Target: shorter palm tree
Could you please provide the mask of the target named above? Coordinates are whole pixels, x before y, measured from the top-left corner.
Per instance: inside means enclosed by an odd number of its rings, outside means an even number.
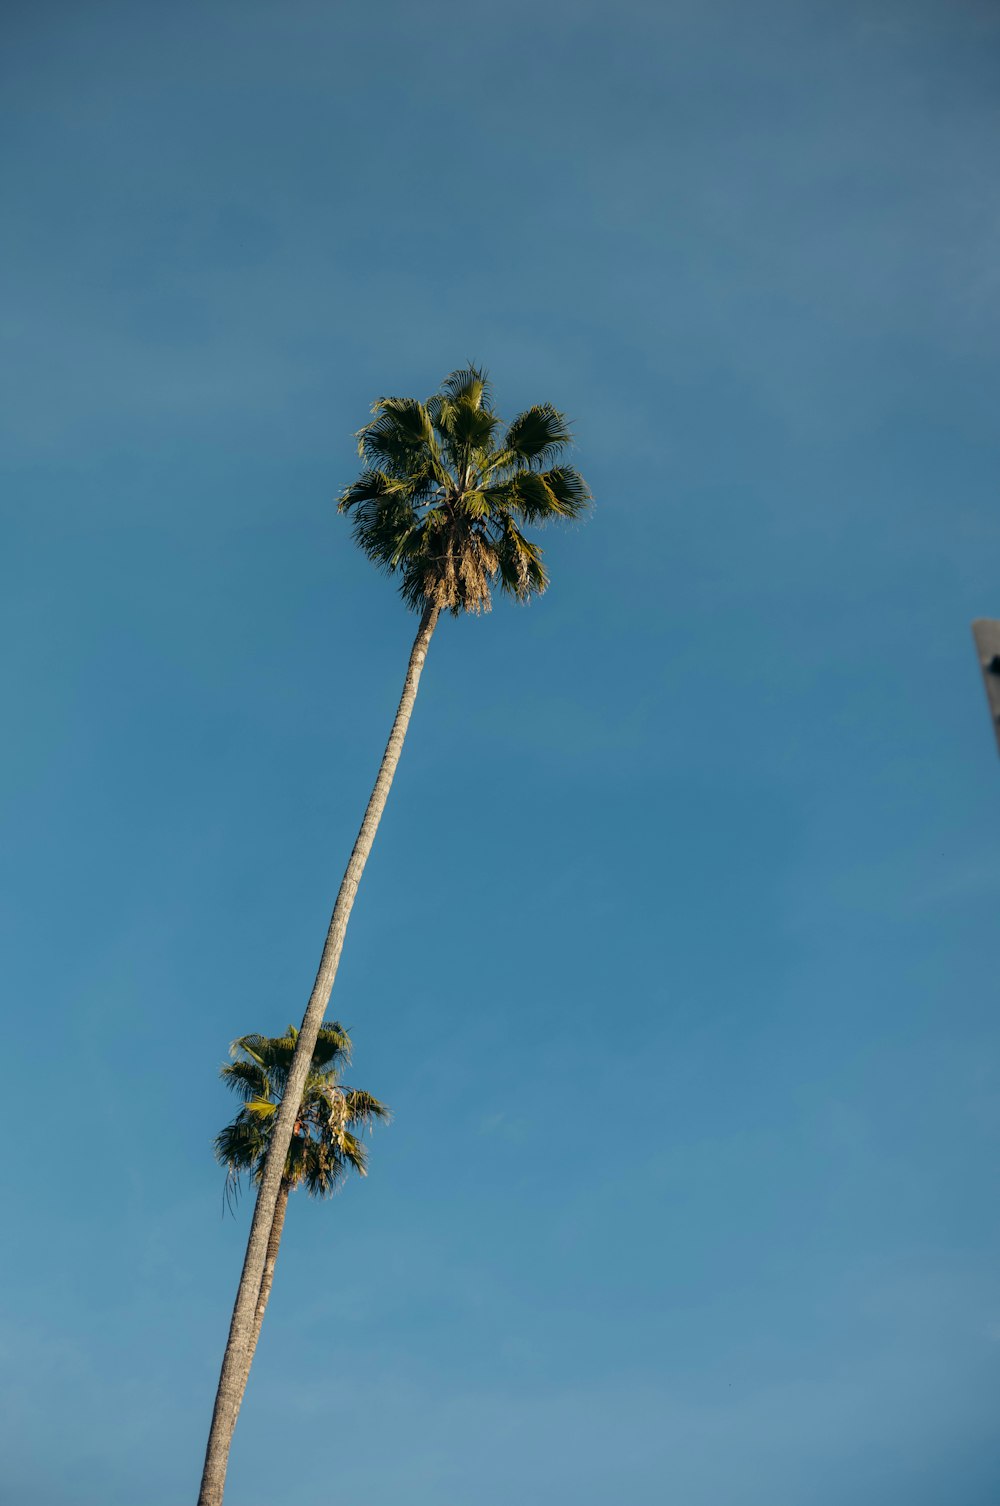
[[[328,1197],[336,1190],[352,1168],[362,1177],[367,1174],[367,1150],[358,1135],[377,1120],[388,1121],[389,1109],[371,1094],[340,1084],[340,1071],[350,1062],[351,1042],[348,1033],[336,1022],[320,1028],[284,1169],[259,1288],[248,1358],[253,1359],[271,1289],[290,1191],[302,1185],[312,1197]],[[299,1033],[291,1024],[283,1036],[274,1038],[252,1033],[235,1041],[230,1048],[231,1061],[222,1067],[219,1075],[243,1101],[243,1107],[215,1139],[215,1156],[226,1169],[226,1200],[239,1193],[244,1175],[254,1184],[259,1184]]]

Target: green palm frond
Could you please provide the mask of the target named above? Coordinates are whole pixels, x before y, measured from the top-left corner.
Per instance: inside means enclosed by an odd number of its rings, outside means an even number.
[[[337,1022],[331,1022],[321,1027],[311,1060],[315,1069],[325,1069],[335,1063],[338,1068],[349,1064],[351,1060],[352,1044],[349,1033]]]
[[[349,1033],[335,1020],[321,1026],[312,1055],[312,1069],[322,1069],[335,1062],[339,1066],[349,1063],[351,1055],[351,1043]],[[269,1066],[287,1075],[299,1036],[299,1030],[291,1023],[283,1036],[268,1039],[262,1051],[262,1057]]]
[[[584,512],[590,501],[590,493],[582,477],[571,467],[558,467],[545,471],[524,470],[507,480],[486,488],[485,495],[496,512],[511,511],[527,523],[541,525],[553,520],[579,517]]]
[[[304,1153],[302,1179],[310,1196],[319,1197],[329,1197],[341,1186],[351,1168],[362,1176],[367,1176],[367,1149],[352,1133],[346,1132],[340,1143],[334,1144],[328,1141],[314,1141],[309,1143]]]
[[[392,478],[385,471],[377,469],[366,469],[351,485],[346,488],[342,498],[342,505],[347,508],[366,503],[381,502],[391,497],[405,499],[406,482]]]
[[[447,403],[438,426],[450,442],[450,448],[454,454],[462,452],[492,452],[494,435],[501,425],[500,417],[486,408],[474,406],[468,401]]]
[[[388,1123],[391,1119],[391,1111],[372,1095],[362,1090],[345,1088],[344,1092],[348,1122],[367,1128],[376,1120]]]
[[[572,434],[566,417],[549,403],[532,406],[515,417],[507,429],[502,448],[503,453],[524,462],[539,466],[556,456],[572,442]]]
[[[223,1193],[225,1206],[232,1208],[240,1193],[243,1175],[254,1181],[259,1178],[269,1143],[269,1135],[242,1112],[218,1134],[214,1143],[214,1150],[217,1161],[227,1170]]]
[[[344,1135],[341,1151],[345,1161],[361,1176],[367,1176],[367,1166],[368,1154],[367,1147],[356,1137],[349,1132]]]
[[[415,399],[381,398],[373,406],[374,418],[357,433],[358,451],[369,470],[383,472],[395,479],[415,473],[425,477],[437,474],[442,481],[445,477],[440,467],[438,440],[426,406]]]
[[[301,1179],[309,1195],[318,1198],[330,1197],[341,1186],[347,1175],[348,1162],[340,1152],[325,1144],[315,1143],[309,1146],[304,1158]]]
[[[234,1061],[221,1069],[221,1074],[233,1088],[244,1096],[268,1097],[275,1094],[279,1097],[286,1081],[298,1036],[298,1029],[290,1024],[283,1036],[271,1038],[254,1033],[234,1041],[230,1049]],[[312,1062],[313,1069],[347,1065],[350,1060],[351,1045],[349,1035],[338,1022],[331,1022],[321,1027],[313,1053]]]
[[[470,365],[452,372],[442,382],[442,393],[455,402],[465,402],[476,409],[482,405],[490,408],[492,400],[492,387],[485,369]]]
[[[222,1164],[238,1172],[252,1171],[260,1158],[266,1154],[269,1135],[261,1126],[241,1113],[221,1130],[214,1143],[216,1159]]]
[[[542,477],[556,503],[559,516],[570,518],[580,517],[592,503],[592,495],[584,478],[575,468],[567,466],[558,466],[542,472]]]
[[[503,590],[521,600],[529,599],[532,594],[541,594],[549,582],[542,561],[542,551],[523,536],[511,518],[506,518],[498,548],[500,583]]]
[[[277,1111],[278,1102],[270,1098],[255,1098],[246,1104],[244,1112],[258,1120],[266,1121],[272,1118]]]
[[[485,371],[473,366],[451,373],[426,404],[403,398],[382,398],[373,406],[374,419],[359,432],[358,444],[366,469],[339,495],[339,510],[350,515],[355,540],[378,569],[395,576],[406,605],[420,611],[430,606],[457,612],[489,610],[495,587],[524,600],[544,590],[548,581],[539,546],[524,538],[518,526],[579,517],[590,504],[591,494],[580,473],[568,466],[551,464],[572,441],[567,418],[550,404],[538,404],[517,415],[503,433]]]
[[[263,1058],[259,1052],[268,1045],[268,1039],[256,1033],[252,1033],[232,1042],[229,1049],[231,1057],[236,1058],[244,1056],[263,1066]]]
[[[245,1101],[254,1098],[267,1096],[270,1090],[266,1071],[259,1061],[243,1059],[224,1064],[220,1070],[220,1076],[233,1091]]]

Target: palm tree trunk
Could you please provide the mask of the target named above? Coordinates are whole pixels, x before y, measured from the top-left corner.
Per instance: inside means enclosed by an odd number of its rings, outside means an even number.
[[[266,1250],[265,1263],[260,1285],[246,1361],[246,1373],[240,1398],[241,1404],[260,1333],[273,1282],[274,1271],[281,1240],[291,1185],[287,1179],[282,1179]]]
[[[258,1195],[219,1381],[197,1506],[221,1506],[230,1447],[253,1352],[254,1320],[285,1163],[313,1052],[334,983],[350,914],[397,768],[427,651],[440,612],[436,606],[427,604],[412,646],[401,698],[373,790],[335,904],[313,989],[304,1015],[281,1104],[275,1122]]]

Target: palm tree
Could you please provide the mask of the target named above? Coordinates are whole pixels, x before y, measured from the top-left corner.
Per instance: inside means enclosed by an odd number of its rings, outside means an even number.
[[[386,1106],[366,1092],[340,1084],[340,1069],[350,1061],[350,1035],[337,1023],[322,1026],[316,1042],[279,1189],[256,1306],[249,1355],[252,1361],[268,1302],[290,1193],[302,1184],[313,1197],[330,1197],[352,1168],[361,1176],[367,1175],[367,1149],[354,1131],[390,1117]],[[243,1176],[259,1185],[299,1032],[290,1024],[284,1036],[272,1038],[253,1033],[236,1040],[230,1048],[231,1061],[222,1067],[220,1076],[243,1101],[243,1107],[215,1139],[215,1155],[226,1170],[226,1200],[239,1193]]]
[[[253,1321],[285,1164],[313,1050],[334,983],[350,914],[400,757],[429,644],[440,614],[488,611],[495,589],[526,602],[549,584],[540,548],[524,534],[523,528],[581,516],[592,498],[578,471],[561,462],[572,438],[565,416],[548,403],[530,407],[505,426],[494,408],[486,372],[471,366],[451,374],[427,402],[406,398],[380,398],[372,408],[373,418],[356,435],[363,471],[339,498],[339,510],[351,516],[355,540],[379,569],[397,578],[403,601],[420,615],[397,711],[369,802],[340,887],[258,1187],[257,1201],[218,1386],[198,1506],[221,1506],[229,1450],[252,1354]]]

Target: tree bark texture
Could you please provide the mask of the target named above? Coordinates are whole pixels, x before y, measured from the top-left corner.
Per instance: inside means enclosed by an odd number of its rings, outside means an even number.
[[[281,1182],[273,1221],[267,1244],[264,1270],[262,1275],[254,1317],[253,1329],[247,1353],[244,1391],[256,1349],[273,1282],[274,1271],[281,1240],[291,1186],[286,1178]]]
[[[429,604],[422,615],[411,652],[401,697],[373,790],[335,903],[316,978],[302,1022],[280,1108],[276,1116],[255,1209],[219,1381],[197,1506],[221,1506],[231,1442],[252,1358],[255,1315],[283,1172],[316,1041],[334,984],[349,918],[399,761],[429,644],[440,609]]]

